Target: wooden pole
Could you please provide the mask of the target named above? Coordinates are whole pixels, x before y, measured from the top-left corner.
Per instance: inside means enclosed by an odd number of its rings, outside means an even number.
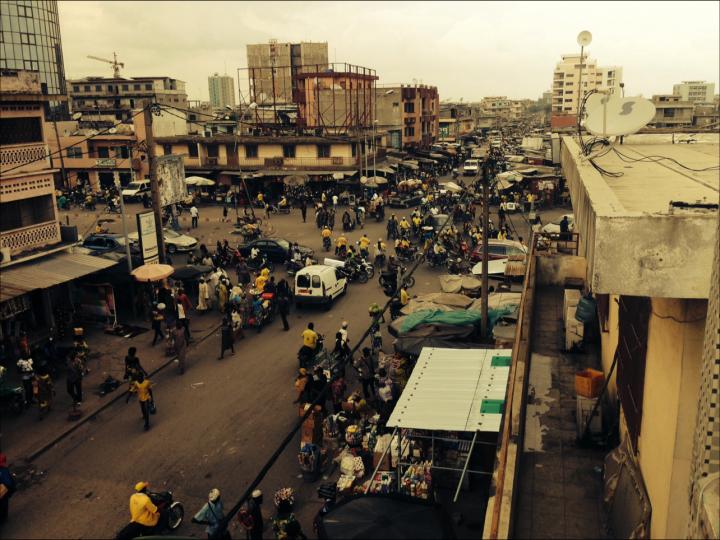
[[[157,174],[154,143],[152,114],[150,106],[146,106],[144,110],[145,136],[148,160],[150,184],[153,208],[155,215],[159,261],[164,264],[166,260],[162,218],[162,212]]]

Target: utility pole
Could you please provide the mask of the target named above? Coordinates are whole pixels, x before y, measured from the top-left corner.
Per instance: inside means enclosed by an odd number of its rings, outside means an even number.
[[[159,261],[164,264],[166,259],[165,254],[165,250],[162,219],[162,212],[157,175],[153,134],[152,105],[147,105],[144,109],[145,139],[147,150],[151,193],[154,213],[155,215]]]
[[[58,129],[57,122],[57,114],[54,110],[52,115],[54,128],[60,161],[61,167],[61,174],[64,188],[69,188],[67,175],[65,167],[64,159],[62,149],[60,142]]]
[[[482,302],[481,306],[482,310],[481,329],[481,334],[484,340],[487,338],[488,325],[488,304],[489,298],[488,275],[489,218],[489,187],[491,167],[494,169],[494,158],[488,155],[482,166],[483,206],[482,226],[483,230],[482,263]]]
[[[119,177],[119,173],[116,169],[114,172],[114,182],[119,194],[121,214],[121,220],[125,246],[125,251],[127,260],[128,272],[131,273],[133,269],[131,257],[130,244],[128,237],[128,232],[125,213],[124,197],[122,195],[122,188]],[[132,150],[130,146],[127,146],[128,152],[128,161],[130,165],[131,177],[132,182],[134,178],[132,163]]]

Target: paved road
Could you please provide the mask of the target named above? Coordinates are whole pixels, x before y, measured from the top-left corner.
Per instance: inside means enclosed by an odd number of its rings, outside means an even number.
[[[219,336],[208,339],[190,352],[188,369],[182,377],[172,368],[155,377],[158,414],[152,418],[152,430],[144,433],[138,405],[121,400],[35,461],[35,465],[45,473],[40,481],[13,496],[10,521],[1,532],[4,538],[84,538],[111,537],[127,521],[127,499],[135,482],[144,478],[157,488],[166,487],[185,503],[186,515],[199,509],[211,487],[219,487],[228,507],[232,505],[298,417],[293,385],[297,365],[296,352],[300,345],[300,333],[311,320],[330,341],[343,319],[350,322],[350,340],[363,332],[368,322],[367,305],[386,300],[375,279],[363,285],[354,284],[329,312],[312,310],[292,311],[290,332],[283,332],[279,319],[259,335],[252,332],[236,346],[236,355],[217,361]],[[301,484],[296,455],[299,439],[286,450],[261,487],[266,494],[265,515],[272,514],[271,493],[287,484],[302,490],[298,500],[298,510],[305,532],[311,534],[311,517],[319,507],[314,486]],[[302,224],[298,211],[288,216],[275,216],[270,220],[277,233],[312,247],[320,254],[320,235],[313,223]],[[439,273],[424,266],[417,272],[414,294],[437,291]],[[232,227],[215,221],[201,225],[198,236],[207,242]],[[372,241],[384,235],[385,223],[369,223],[365,229]],[[179,533],[203,537],[204,529],[189,523],[189,516]],[[202,213],[220,216],[219,208]],[[350,239],[357,240],[363,232],[354,232]],[[390,340],[385,336],[386,351],[390,349]],[[236,531],[233,537],[243,537],[242,531]],[[271,530],[266,529],[266,537],[272,537]],[[526,229],[519,234],[529,238]]]

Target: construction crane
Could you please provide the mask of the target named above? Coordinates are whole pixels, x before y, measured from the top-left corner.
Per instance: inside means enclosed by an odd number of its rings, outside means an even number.
[[[93,59],[111,64],[113,66],[114,78],[120,78],[120,68],[124,68],[124,63],[117,61],[117,54],[113,51],[113,60],[109,60],[102,58],[94,56],[87,56],[87,58]]]

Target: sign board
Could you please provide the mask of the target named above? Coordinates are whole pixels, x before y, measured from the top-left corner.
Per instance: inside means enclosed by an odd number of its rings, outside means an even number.
[[[116,165],[116,160],[112,158],[100,158],[95,160],[97,168],[98,167],[115,167]]]
[[[182,156],[169,154],[171,155],[160,156],[156,158],[156,174],[160,199],[160,206],[164,207],[181,202],[187,197],[187,187],[185,183],[185,171]]]
[[[136,214],[139,244],[143,260],[143,264],[155,264],[159,263],[159,254],[157,238],[157,230],[154,212],[150,211]]]

